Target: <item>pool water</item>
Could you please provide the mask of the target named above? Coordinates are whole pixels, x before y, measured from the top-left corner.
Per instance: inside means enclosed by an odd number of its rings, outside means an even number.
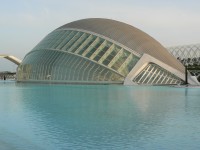
[[[152,150],[169,150],[192,150],[200,149],[200,88],[182,88],[155,86],[133,86],[111,85],[63,85],[41,84],[22,84],[6,81],[0,81],[0,150],[100,150],[141,150],[145,149]]]

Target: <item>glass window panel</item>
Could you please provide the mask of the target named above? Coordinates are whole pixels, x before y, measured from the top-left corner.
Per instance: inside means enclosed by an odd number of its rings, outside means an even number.
[[[57,45],[56,49],[61,49],[71,38],[72,35],[73,37],[74,31],[68,30],[69,31],[65,31],[65,35],[63,37],[62,41]]]
[[[68,57],[67,54],[59,53],[58,59],[56,61],[53,67],[52,76],[53,74],[54,80],[61,80],[60,77],[60,72],[61,74],[60,70],[63,65],[63,59],[66,57]]]
[[[129,73],[136,64],[139,60],[139,58],[135,56],[133,56],[133,57],[129,63],[128,62],[127,69]]]
[[[136,78],[135,77],[133,81],[136,82],[138,82],[140,80],[144,73],[144,71],[142,71]]]
[[[81,45],[89,36],[89,34],[84,33],[78,40],[70,49],[72,49],[70,51],[74,53]]]
[[[100,81],[104,81],[104,77],[107,72],[107,69],[106,68],[104,69],[100,72],[99,71],[100,74],[99,79]]]
[[[83,72],[83,80],[86,81],[87,81],[89,71],[91,67],[91,62],[88,61],[86,64],[86,66]]]
[[[103,42],[102,38],[101,40],[100,38],[99,41],[93,45],[92,49],[86,54],[87,55],[85,56],[89,58],[99,47]]]
[[[70,48],[76,41],[83,33],[79,32],[78,32],[72,37],[74,38],[71,38],[67,44],[61,49],[64,50],[68,51]]]
[[[67,63],[68,69],[69,70],[66,70],[65,74],[67,75],[64,77],[66,81],[67,80],[71,81],[73,78],[73,73],[74,69],[78,62],[78,60],[76,56],[72,56],[72,58],[68,64]]]
[[[88,76],[88,81],[92,81],[93,79],[93,75],[96,68],[96,64],[92,63],[91,68],[89,71]]]
[[[143,84],[147,84],[152,75],[152,73],[151,72],[147,72],[147,74],[145,78],[143,78]]]
[[[48,44],[45,45],[45,48],[50,48],[59,40],[60,36],[61,35],[63,31],[61,30],[59,30],[48,43]]]
[[[60,45],[56,48],[58,49],[65,50],[65,45],[74,37],[77,32],[78,31],[71,31],[62,43],[60,43]]]
[[[84,40],[81,44],[75,51],[76,55],[77,54],[85,47],[83,46],[86,46],[89,41],[90,43],[90,41],[92,37],[93,36],[88,34],[87,38],[84,38]]]
[[[141,83],[143,83],[146,78],[148,74],[148,72],[145,72],[138,82]]]
[[[95,62],[96,61],[99,61],[101,57],[105,54],[108,49],[110,48],[111,44],[109,41],[106,46],[101,49],[103,50],[99,51],[99,53],[95,56],[97,57],[94,57]]]
[[[128,54],[128,52],[125,51],[127,50],[123,50],[122,53],[121,52],[118,56],[118,58],[116,58],[116,60],[114,64],[113,63],[112,67],[114,70],[118,70],[120,67],[124,62],[127,58],[128,57],[127,53]],[[118,49],[119,49],[119,48],[118,47]],[[130,54],[130,51],[129,53]]]
[[[163,84],[164,79],[166,78],[166,74],[165,74],[161,77],[161,81],[160,79],[159,84]]]
[[[108,81],[113,81],[111,80],[112,72],[110,71],[109,70],[105,77],[105,80]]]
[[[178,83],[175,81],[180,80],[178,81],[183,82],[182,80],[177,77],[166,70],[155,64],[152,63],[150,64],[137,76],[133,79],[133,82],[146,84],[173,84]],[[142,76],[143,72],[145,72],[145,75]]]
[[[97,81],[100,81],[101,75],[100,73],[102,72],[104,68],[101,66],[99,66],[96,72],[95,72],[97,76],[95,76]]]
[[[66,39],[64,38],[68,38],[67,37],[71,31],[66,31],[64,30],[62,35],[58,41],[52,46],[52,49],[57,49],[61,43]]]
[[[118,50],[117,48],[113,50],[107,57],[103,62],[103,64],[107,66],[117,54],[119,52],[119,48]]]
[[[75,60],[74,65],[72,68],[72,70],[70,76],[70,80],[75,81],[76,81],[76,80],[78,76],[77,71],[80,66],[82,62],[82,59],[78,58],[80,57],[75,56]]]
[[[82,62],[78,70],[77,71],[77,80],[82,81],[83,81],[83,74],[85,67],[88,62],[84,59],[82,59]]]
[[[88,40],[84,43],[82,44],[84,44],[80,51],[79,50],[78,54],[81,55],[83,54],[85,50],[87,50],[88,47],[94,42],[95,38],[96,37],[92,36],[90,37],[88,38],[90,39],[86,39]]]
[[[155,69],[152,73],[152,75],[149,81],[148,80],[148,84],[151,84],[157,76],[158,71],[156,70]]]

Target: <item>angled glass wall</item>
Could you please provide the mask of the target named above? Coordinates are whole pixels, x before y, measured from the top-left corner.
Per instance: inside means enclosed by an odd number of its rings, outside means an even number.
[[[132,81],[138,84],[144,84],[155,85],[172,84],[183,84],[184,82],[184,81],[174,75],[166,70],[157,65],[153,63],[149,63]]]
[[[92,34],[86,33],[80,31],[68,30],[57,30],[52,33],[51,33],[32,50],[44,49],[59,50],[74,54],[89,59],[118,72],[120,74],[124,76],[126,76],[130,71],[139,59],[139,57],[134,55],[134,54],[123,48],[109,41]]]

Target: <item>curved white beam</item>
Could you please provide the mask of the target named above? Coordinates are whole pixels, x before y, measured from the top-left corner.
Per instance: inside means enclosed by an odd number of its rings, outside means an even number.
[[[17,65],[19,65],[22,61],[14,56],[10,55],[8,55],[0,54],[0,58],[4,58],[16,64]]]

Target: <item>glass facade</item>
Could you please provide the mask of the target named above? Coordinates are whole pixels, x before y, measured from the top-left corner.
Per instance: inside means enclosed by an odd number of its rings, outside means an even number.
[[[18,66],[17,77],[18,81],[41,81],[64,82],[82,82],[91,83],[89,82],[98,83],[122,83],[127,75],[132,69],[140,58],[131,52],[115,43],[112,42],[96,35],[80,31],[72,30],[61,29],[57,29],[48,35],[29,53],[25,57],[23,61],[19,67]]]
[[[109,20],[103,20],[102,25],[97,22],[102,19],[100,19],[87,19],[89,20],[78,21],[74,23],[70,23],[58,28],[49,34],[28,53],[20,64],[17,69],[17,81],[28,82],[66,83],[93,84],[126,84],[130,85],[137,84],[159,85],[164,84],[179,84],[183,83],[181,74],[184,70],[183,66],[167,52],[165,50],[162,46],[150,37],[139,30],[135,30],[135,28],[122,23]],[[168,71],[153,62],[157,62],[152,58],[151,63],[147,62],[143,59],[138,63],[141,57],[145,58],[150,56],[176,69],[175,75],[168,70]],[[136,76],[132,74],[140,67],[141,63],[150,63]],[[90,20],[93,22],[87,22]],[[143,54],[149,54],[144,56]]]
[[[184,82],[184,81],[174,75],[166,70],[157,65],[153,63],[149,63],[133,80],[133,82],[140,84],[158,85],[169,84],[183,84]]]

